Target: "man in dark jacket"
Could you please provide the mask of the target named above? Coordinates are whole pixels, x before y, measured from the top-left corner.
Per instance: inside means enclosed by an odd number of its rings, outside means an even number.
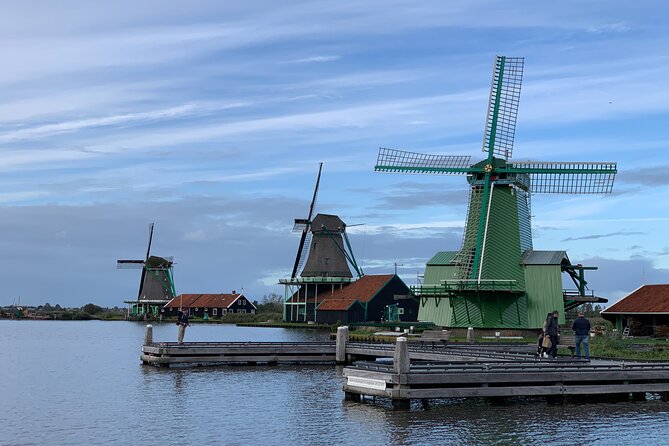
[[[554,310],[552,314],[547,318],[546,327],[546,333],[550,338],[552,344],[549,351],[548,350],[548,355],[554,358],[557,358],[558,332],[559,326],[559,322],[558,320],[559,314],[557,310]]]
[[[183,345],[183,341],[186,327],[189,326],[188,314],[184,309],[180,309],[176,324],[179,326],[178,337],[178,343]]]
[[[574,322],[572,328],[574,331],[575,335],[576,353],[579,360],[581,359],[581,351],[580,346],[582,342],[586,361],[590,361],[589,354],[589,344],[590,322],[585,318],[583,313],[579,312],[578,317]]]

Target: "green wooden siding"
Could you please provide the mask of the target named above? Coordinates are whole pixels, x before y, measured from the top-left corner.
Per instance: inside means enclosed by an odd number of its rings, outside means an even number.
[[[454,311],[449,326],[456,327],[495,328],[527,328],[527,315],[526,300],[524,296],[519,297],[505,296],[500,293],[495,294],[489,293],[481,293],[480,296],[452,298]]]
[[[418,320],[432,322],[440,326],[451,326],[452,313],[448,299],[422,298],[420,304],[419,309]],[[457,269],[455,265],[437,265],[427,264],[423,281],[424,285],[440,285],[442,280],[451,280],[456,278],[457,273]]]
[[[560,312],[560,323],[564,323],[564,307],[562,289],[562,278],[560,265],[526,265],[525,270],[527,301],[528,328],[541,328],[548,313],[556,309]]]
[[[516,280],[516,289],[525,290],[525,279],[521,262],[520,229],[518,219],[518,200],[512,188],[503,186],[494,187],[492,196],[488,229],[486,239],[481,279]]]

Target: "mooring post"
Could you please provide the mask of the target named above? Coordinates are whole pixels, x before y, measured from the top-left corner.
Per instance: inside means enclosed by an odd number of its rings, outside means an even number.
[[[346,364],[346,345],[348,341],[349,327],[347,326],[342,326],[337,328],[336,343],[335,359],[337,364]]]
[[[408,348],[407,337],[398,337],[396,343],[393,359],[393,371],[398,377],[398,382],[394,385],[393,392],[392,402],[394,410],[406,410],[410,408],[410,399],[406,398],[405,393],[408,389],[407,382],[407,376],[410,370],[410,358]]]
[[[474,337],[474,328],[472,327],[468,327],[467,332],[467,338],[466,338],[468,343],[474,343],[475,338]]]
[[[146,325],[146,331],[143,345],[146,346],[151,345],[153,342],[153,328],[151,324]]]

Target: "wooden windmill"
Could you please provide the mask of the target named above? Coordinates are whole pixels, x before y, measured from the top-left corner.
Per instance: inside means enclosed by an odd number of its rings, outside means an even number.
[[[382,172],[465,175],[470,186],[469,203],[461,249],[445,265],[450,266],[449,272],[440,282],[424,287],[416,287],[415,292],[424,299],[431,298],[448,300],[449,325],[496,327],[527,327],[536,325],[535,319],[545,317],[545,309],[550,307],[533,301],[528,289],[535,285],[527,274],[524,259],[533,252],[530,216],[530,193],[605,194],[611,192],[617,169],[616,162],[539,162],[511,161],[524,64],[524,58],[497,56],[495,60],[482,149],[487,155],[485,159],[472,164],[469,156],[455,156],[424,154],[380,148],[375,170]],[[582,278],[583,267],[579,270],[563,258],[558,264],[561,271],[569,273],[583,295],[585,282]],[[571,296],[571,302],[584,296]]]
[[[145,258],[142,260],[133,260],[123,259],[117,260],[117,269],[142,269],[140,280],[137,300],[127,301],[123,302],[132,305],[132,313],[136,316],[144,316],[150,314],[157,316],[160,309],[168,302],[176,296],[172,272],[173,264],[173,259],[170,257],[161,257],[150,255],[154,226],[153,222],[149,226],[149,240]]]
[[[354,257],[346,230],[346,224],[336,215],[318,213],[314,216],[322,169],[321,162],[307,217],[295,219],[293,231],[302,233],[300,239],[290,279],[280,279],[279,283],[285,286],[284,321],[304,321],[315,320],[315,308],[320,302],[318,296],[320,292],[344,286],[352,281],[351,266],[359,278],[363,274]]]

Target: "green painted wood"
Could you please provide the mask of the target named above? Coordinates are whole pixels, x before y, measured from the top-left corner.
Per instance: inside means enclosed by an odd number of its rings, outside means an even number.
[[[526,291],[528,298],[527,308],[528,316],[528,328],[541,328],[548,313],[557,309],[560,313],[560,323],[564,323],[564,307],[562,289],[562,279],[561,270],[559,265],[527,265],[525,268],[525,275]]]

